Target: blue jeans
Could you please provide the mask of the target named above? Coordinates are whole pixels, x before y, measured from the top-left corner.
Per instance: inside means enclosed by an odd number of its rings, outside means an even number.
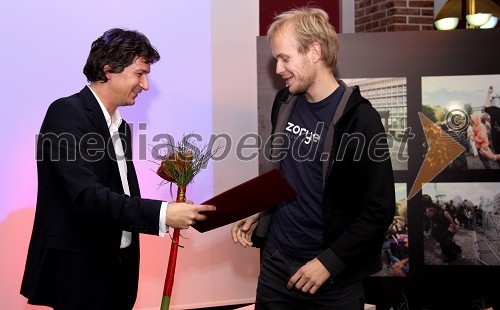
[[[345,284],[338,283],[331,278],[322,285],[315,294],[305,293],[299,290],[287,288],[287,284],[291,276],[310,259],[303,259],[295,258],[280,252],[275,246],[267,242],[263,252],[260,272],[257,289],[257,294],[255,308],[257,310],[301,310],[310,309],[319,310],[323,309],[334,310],[359,310],[364,309],[364,291],[361,281]]]

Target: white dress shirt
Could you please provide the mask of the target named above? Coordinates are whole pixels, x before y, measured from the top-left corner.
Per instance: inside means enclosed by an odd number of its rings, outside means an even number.
[[[127,168],[125,156],[121,139],[120,140],[118,130],[123,120],[122,119],[118,109],[117,108],[111,117],[104,105],[90,86],[88,86],[94,95],[101,108],[107,123],[114,148],[123,190],[126,195],[130,196],[130,193],[127,175]],[[159,235],[163,237],[168,232],[168,228],[166,225],[166,210],[168,203],[166,202],[162,202],[160,211],[159,222]],[[132,234],[128,231],[123,231],[121,241],[120,248],[127,248],[131,243]]]

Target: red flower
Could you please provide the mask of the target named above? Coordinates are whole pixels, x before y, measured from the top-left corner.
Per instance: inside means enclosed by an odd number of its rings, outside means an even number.
[[[171,175],[170,174],[170,173],[165,170],[165,161],[168,159],[166,159],[162,161],[157,171],[157,175],[161,177],[163,179],[169,182],[174,182],[175,184],[175,181]]]
[[[162,161],[157,171],[157,175],[168,182],[177,183],[183,179],[183,177],[190,177],[193,173],[192,160],[193,162],[193,152],[189,149],[185,154],[174,152],[164,159]]]

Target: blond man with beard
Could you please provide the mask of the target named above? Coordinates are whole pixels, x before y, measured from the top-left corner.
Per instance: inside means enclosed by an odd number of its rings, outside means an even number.
[[[283,310],[298,309],[364,309],[364,293],[361,280],[381,269],[381,249],[385,233],[392,221],[395,210],[395,198],[392,168],[384,130],[379,114],[361,95],[357,87],[348,87],[334,76],[339,48],[339,44],[335,31],[328,21],[328,15],[322,9],[302,8],[278,14],[268,31],[268,39],[276,64],[276,73],[286,81],[287,87],[279,91],[273,104],[272,115],[273,140],[270,152],[270,168],[278,168],[298,194],[297,199],[278,205],[269,212],[255,215],[234,224],[232,228],[233,241],[244,246],[264,247],[257,291],[255,309]]]

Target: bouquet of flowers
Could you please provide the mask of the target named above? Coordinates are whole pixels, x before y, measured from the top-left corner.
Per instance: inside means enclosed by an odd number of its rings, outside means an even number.
[[[209,159],[213,157],[217,150],[213,151],[212,148],[204,147],[200,150],[191,142],[189,142],[189,137],[184,137],[177,145],[170,145],[170,150],[167,155],[161,157],[161,163],[157,171],[157,175],[164,179],[163,183],[177,184],[177,195],[176,202],[186,202],[186,188],[188,184],[192,182],[194,178],[205,166]],[[171,239],[172,241],[164,287],[163,296],[161,306],[161,310],[165,310],[169,309],[170,299],[172,291],[176,264],[178,248],[183,246],[179,245],[180,230],[175,228]]]

